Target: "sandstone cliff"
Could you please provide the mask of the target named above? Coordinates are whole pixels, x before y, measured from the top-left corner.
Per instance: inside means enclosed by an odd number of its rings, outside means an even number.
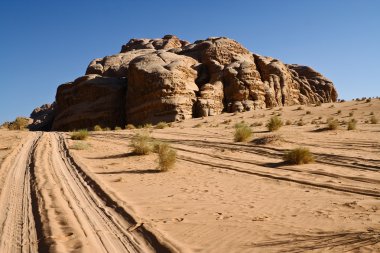
[[[52,129],[57,130],[69,130],[81,128],[90,128],[98,124],[105,127],[123,126],[128,123],[139,124],[181,120],[193,117],[210,116],[224,112],[253,110],[258,108],[337,101],[337,92],[332,82],[310,67],[285,64],[276,59],[253,54],[236,41],[223,37],[214,37],[189,43],[171,35],[167,35],[160,39],[133,39],[123,46],[120,53],[91,61],[84,76],[58,87]]]

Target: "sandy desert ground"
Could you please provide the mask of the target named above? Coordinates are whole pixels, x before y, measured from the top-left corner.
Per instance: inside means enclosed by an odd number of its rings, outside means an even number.
[[[225,114],[173,123],[171,127],[163,129],[149,129],[153,137],[170,143],[177,151],[177,163],[174,169],[167,172],[157,172],[157,155],[135,156],[129,146],[131,137],[142,129],[92,132],[86,141],[72,141],[69,133],[12,131],[0,130],[0,252],[310,252],[380,252],[380,124],[367,124],[372,114],[380,120],[380,100],[373,98],[371,102],[357,101],[322,105],[317,107],[297,106],[259,110],[235,114]],[[287,150],[300,146],[308,147],[315,156],[315,163],[302,165],[287,165],[281,159]],[[261,138],[273,134],[266,130],[265,123],[274,114],[281,114],[282,121],[291,121],[275,133],[281,139],[269,144],[260,143]],[[251,142],[239,143],[233,141],[234,124],[243,120],[252,126],[254,133]],[[324,130],[327,117],[339,119],[342,124],[339,130]],[[358,119],[357,130],[348,131],[345,123],[352,118]],[[73,149],[77,143],[83,143],[84,150]],[[302,117],[303,124],[297,124]]]

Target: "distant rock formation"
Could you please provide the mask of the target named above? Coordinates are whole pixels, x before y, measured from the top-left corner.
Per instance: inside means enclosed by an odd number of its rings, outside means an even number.
[[[332,82],[310,67],[285,64],[276,59],[253,54],[236,41],[224,37],[210,38],[189,43],[171,35],[167,35],[160,39],[131,39],[127,44],[123,45],[120,53],[93,60],[89,65],[84,76],[58,87],[56,101],[52,130],[69,130],[83,128],[90,128],[97,124],[106,127],[123,126],[128,123],[136,124],[155,123],[162,121],[175,121],[195,117],[216,115],[225,112],[247,111],[261,108],[302,104],[333,102],[337,100],[337,92]]]

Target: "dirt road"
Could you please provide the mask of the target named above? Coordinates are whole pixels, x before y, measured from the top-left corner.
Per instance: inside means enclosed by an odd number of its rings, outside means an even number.
[[[6,176],[5,183],[2,188],[0,199],[0,205],[2,209],[0,216],[0,252],[4,253],[13,252],[144,252],[169,251],[166,247],[162,246],[154,236],[139,225],[115,202],[77,165],[69,154],[64,138],[59,133],[30,133],[22,143],[3,161],[0,172]]]

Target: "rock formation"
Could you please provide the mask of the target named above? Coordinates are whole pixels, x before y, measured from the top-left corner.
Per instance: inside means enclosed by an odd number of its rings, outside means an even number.
[[[332,82],[314,70],[305,66],[285,64],[278,60],[251,53],[238,42],[224,37],[210,38],[189,43],[171,35],[167,35],[160,39],[133,39],[123,46],[120,53],[91,61],[84,76],[58,87],[56,96],[55,115],[52,125],[52,130],[69,130],[83,128],[90,128],[98,124],[105,127],[123,126],[128,123],[139,124],[181,120],[193,117],[210,116],[226,112],[246,111],[260,108],[324,102],[333,102],[337,100],[337,93]]]

